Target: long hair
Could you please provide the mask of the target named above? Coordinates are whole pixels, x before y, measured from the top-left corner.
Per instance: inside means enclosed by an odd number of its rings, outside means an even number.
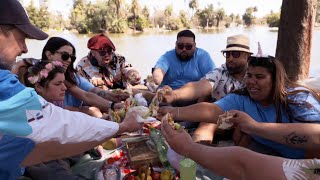
[[[23,78],[24,78],[25,85],[28,87],[35,87],[35,83],[30,82],[30,81],[28,78],[39,75],[42,70],[46,69],[46,65],[50,63],[49,61],[40,61],[38,62],[32,66],[29,67],[27,72],[25,73]],[[48,75],[45,79],[44,77],[40,78],[38,82],[41,87],[47,88],[48,85],[50,81],[54,79],[57,73],[62,73],[63,75],[65,71],[64,67],[60,66],[56,66],[50,71],[49,71]]]
[[[286,110],[289,103],[293,103],[288,100],[287,96],[290,95],[296,94],[300,92],[310,92],[319,100],[317,95],[311,88],[307,87],[304,86],[296,82],[291,81],[288,77],[284,68],[281,62],[275,58],[270,56],[268,57],[256,57],[250,56],[248,59],[248,67],[262,67],[266,69],[271,75],[272,79],[272,93],[271,91],[273,103],[274,104],[277,116],[277,122],[281,122],[281,109]],[[249,96],[249,94],[246,88],[241,89],[237,90],[234,93],[242,95]],[[296,87],[305,87],[307,90],[288,91],[288,88],[294,88]]]
[[[75,47],[68,41],[65,39],[58,37],[51,37],[47,42],[44,47],[42,53],[42,60],[48,60],[48,58],[46,55],[46,51],[48,51],[52,53],[53,54],[59,49],[62,47],[67,45],[68,46],[72,47],[73,51],[72,54],[75,55],[76,53]],[[73,85],[77,84],[76,83],[75,75],[76,71],[73,67],[73,65],[75,61],[71,60],[71,63],[66,70],[65,75],[66,80]]]

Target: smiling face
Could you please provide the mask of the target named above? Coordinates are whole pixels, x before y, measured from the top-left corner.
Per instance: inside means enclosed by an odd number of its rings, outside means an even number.
[[[65,77],[63,73],[57,73],[53,79],[47,83],[45,87],[40,86],[42,85],[37,84],[35,87],[36,91],[45,99],[49,102],[58,101],[63,101],[64,99],[66,89],[67,89],[65,85],[64,86]]]
[[[67,69],[67,67],[71,64],[72,60],[71,62],[71,56],[73,56],[73,48],[71,46],[67,45],[66,45],[64,46],[63,46],[53,53],[49,52],[51,51],[46,51],[46,55],[49,61],[58,61],[62,63],[64,68]],[[64,54],[69,54],[69,58],[67,60],[63,60],[62,55]]]
[[[270,72],[265,68],[260,66],[249,66],[247,70],[247,74],[246,87],[248,91],[251,98],[256,101],[265,106],[272,104],[272,98],[273,96],[272,91],[273,87],[272,76]]]
[[[28,50],[25,42],[26,36],[26,34],[16,28],[11,29],[6,31],[5,29],[0,29],[0,60],[1,58],[0,64],[0,68],[5,69],[11,70],[11,69],[13,65],[16,61],[16,57],[28,52]]]
[[[193,38],[191,37],[185,37],[181,36],[183,37],[179,37],[176,42],[176,46],[175,49],[176,53],[180,60],[185,61],[186,61],[190,60],[193,56],[193,54],[196,48],[196,44]]]

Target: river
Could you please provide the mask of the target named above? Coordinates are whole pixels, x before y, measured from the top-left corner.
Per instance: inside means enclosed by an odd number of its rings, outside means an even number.
[[[151,73],[151,69],[155,64],[158,58],[167,51],[173,48],[175,44],[177,31],[170,31],[158,32],[152,31],[154,32],[146,32],[134,34],[109,34],[109,36],[115,45],[117,50],[116,51],[126,57],[127,62],[131,64],[138,69],[141,74],[142,78],[144,78]],[[256,26],[249,28],[237,27],[220,30],[192,30],[196,35],[196,46],[208,51],[215,63],[217,67],[224,63],[225,59],[220,51],[225,48],[227,36],[243,33],[250,37],[251,51],[255,53],[257,52],[257,42],[260,42],[264,54],[274,55],[276,50],[277,38],[277,30],[271,29],[267,27]],[[57,36],[62,37],[70,41],[75,47],[77,52],[76,55],[78,60],[85,56],[89,51],[86,46],[88,39],[92,36],[75,34],[68,32],[50,32],[50,36]],[[320,53],[319,49],[320,45],[320,30],[315,30],[313,33],[313,38],[311,54],[310,77],[320,76]],[[42,49],[47,41],[27,40],[27,44],[29,51],[28,53],[23,55],[22,57],[28,57],[41,58]]]

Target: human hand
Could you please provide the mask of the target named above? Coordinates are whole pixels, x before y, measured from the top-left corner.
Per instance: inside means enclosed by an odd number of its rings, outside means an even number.
[[[114,105],[114,109],[120,109],[125,107],[125,103],[123,102],[118,102],[120,103],[115,103]]]
[[[174,112],[176,108],[175,108],[171,106],[162,106],[161,108],[160,106],[157,112],[157,116],[156,118],[160,120],[161,119],[168,113],[170,113],[172,118],[175,119],[174,114],[175,116]]]
[[[132,85],[135,86],[133,85],[137,85],[141,83],[141,77],[138,71],[134,69],[132,69],[128,70],[125,74],[125,77],[128,82]]]
[[[173,129],[171,125],[169,124],[167,119],[163,118],[161,122],[161,130],[162,134],[172,149],[179,154],[186,156],[188,156],[188,147],[192,146],[193,142],[194,143],[190,135],[183,129],[179,131]]]
[[[257,122],[253,119],[246,113],[241,111],[235,110],[231,110],[230,113],[234,114],[233,117],[228,120],[229,122],[234,124],[235,127],[237,127],[243,132],[247,134],[251,134],[253,129],[258,125],[258,122]]]
[[[122,133],[125,132],[135,132],[139,130],[143,127],[143,123],[138,123],[137,120],[139,118],[137,112],[131,111],[133,112],[127,112],[126,115],[124,119],[120,125],[124,129]]]
[[[108,95],[110,100],[114,102],[118,102],[123,101],[130,97],[130,95],[122,90],[118,91],[116,91],[114,92],[110,91],[109,95]]]
[[[167,86],[165,86],[161,89],[165,92],[162,96],[163,99],[161,100],[165,103],[171,103],[175,101],[176,99],[176,94],[172,89],[171,87],[166,85]]]
[[[100,86],[104,85],[104,80],[103,82],[102,78],[96,78],[94,77],[90,79],[90,84],[91,82],[94,86],[98,87],[96,86]]]

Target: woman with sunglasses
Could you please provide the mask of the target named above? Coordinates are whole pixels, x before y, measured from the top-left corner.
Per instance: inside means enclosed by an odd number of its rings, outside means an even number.
[[[252,139],[248,147],[255,151],[277,155],[284,157],[301,159],[307,157],[315,157],[316,150],[320,145],[319,138],[313,137],[307,133],[311,130],[315,123],[320,123],[320,104],[317,94],[310,89],[288,80],[286,73],[281,63],[276,59],[272,57],[255,57],[251,56],[248,60],[246,87],[238,90],[213,103],[200,103],[186,107],[173,108],[171,107],[163,107],[159,109],[159,114],[163,115],[167,112],[172,113],[174,119],[189,121],[211,122],[216,124],[220,115],[232,110],[233,117],[228,123],[233,123],[233,127],[237,127],[241,130],[240,134],[249,135]],[[235,140],[236,144],[242,141],[241,136],[237,136]]]
[[[44,47],[42,53],[42,61],[57,61],[62,63],[64,68],[66,69],[65,74],[66,81],[65,82],[67,89],[64,102],[66,106],[75,107],[81,107],[83,104],[97,107],[103,112],[107,112],[111,108],[121,106],[121,104],[114,104],[112,101],[118,102],[123,99],[127,98],[127,96],[120,97],[120,99],[111,92],[100,89],[95,87],[84,78],[83,78],[77,74],[73,67],[73,64],[76,59],[75,55],[76,51],[73,45],[68,41],[62,38],[58,37],[51,37],[47,42]],[[18,74],[19,77],[23,77],[23,75],[30,66],[34,65],[38,61],[34,60],[31,61],[27,59],[23,61],[18,62],[12,72]],[[21,82],[25,80],[20,78]],[[96,94],[101,94],[101,97]],[[106,99],[111,99],[111,101]]]

